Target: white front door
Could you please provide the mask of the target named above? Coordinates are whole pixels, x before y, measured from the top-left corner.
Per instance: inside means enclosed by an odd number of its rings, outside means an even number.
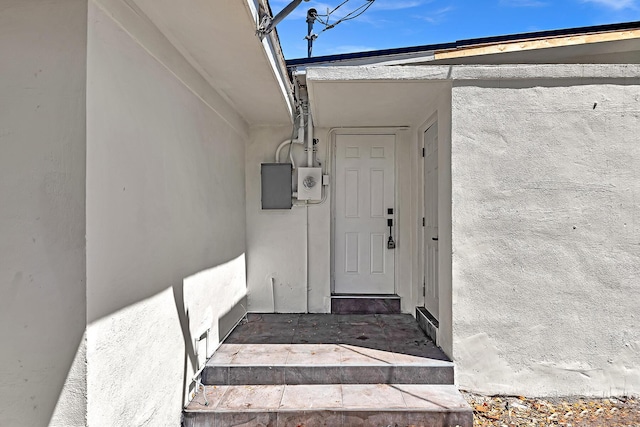
[[[424,252],[425,257],[424,262],[425,307],[435,318],[439,320],[438,253],[438,127],[436,123],[427,129],[424,135],[424,222],[423,232]]]
[[[395,209],[395,135],[336,135],[335,151],[336,155],[334,243],[334,271],[335,293],[362,294],[393,294],[395,290],[394,278],[395,274],[394,249],[388,249],[389,229],[387,219],[393,219],[393,238],[395,239],[396,220]],[[389,215],[389,209],[393,209],[393,213]]]

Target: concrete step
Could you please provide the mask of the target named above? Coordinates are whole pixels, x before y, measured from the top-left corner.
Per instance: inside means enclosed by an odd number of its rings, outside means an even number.
[[[206,385],[270,385],[287,384],[291,385],[304,384],[454,384],[454,366],[452,362],[357,346],[342,344],[223,344],[207,363],[202,375],[202,383]]]
[[[335,294],[331,296],[331,313],[336,314],[397,314],[401,313],[401,303],[399,295],[362,295],[340,294]]]
[[[205,386],[184,411],[184,427],[258,426],[280,427],[297,426],[311,427],[318,426],[352,427],[383,426],[405,427],[409,426],[440,427],[473,427],[473,412],[454,385],[367,384],[335,384],[331,385],[270,385],[248,386]]]

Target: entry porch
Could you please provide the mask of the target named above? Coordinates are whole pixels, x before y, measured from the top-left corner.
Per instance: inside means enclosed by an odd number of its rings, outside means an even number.
[[[387,425],[472,426],[472,411],[454,385],[454,367],[447,357],[424,333],[411,315],[394,314],[354,315],[320,314],[249,314],[224,341],[203,369],[201,386],[197,395],[185,410],[185,427],[194,427],[218,425],[287,426],[291,425],[374,426]]]

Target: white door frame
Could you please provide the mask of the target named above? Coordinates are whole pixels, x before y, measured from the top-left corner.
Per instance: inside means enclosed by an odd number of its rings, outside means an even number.
[[[330,169],[332,178],[330,183],[331,195],[330,194],[331,208],[330,241],[330,266],[331,270],[330,277],[331,284],[330,289],[333,295],[335,292],[335,258],[334,260],[335,236],[336,204],[335,197],[336,193],[335,189],[336,181],[336,135],[393,135],[396,141],[395,145],[394,190],[394,227],[394,240],[398,238],[400,228],[398,194],[398,153],[399,131],[406,128],[388,127],[368,127],[366,128],[334,128],[329,131],[329,146],[330,152],[329,156],[331,163]],[[394,249],[394,262],[396,267],[394,274],[394,292],[397,293],[398,277],[398,262],[397,249]]]
[[[423,156],[422,160],[423,170],[422,176],[423,190],[423,201],[422,208],[424,221],[422,229],[423,260],[424,306],[433,317],[439,320],[439,298],[440,284],[438,272],[439,268],[439,245],[438,238],[439,216],[438,207],[440,200],[439,194],[440,192],[438,184],[440,179],[439,174],[439,160],[438,155],[439,151],[438,122],[436,121],[429,126],[422,135],[423,145]],[[435,134],[435,163],[436,173],[434,178],[436,186],[432,187],[434,182],[427,182],[427,172],[432,172],[427,170],[427,159],[434,154],[428,150],[427,132],[432,131],[431,136]],[[431,259],[427,259],[427,251],[430,249],[434,250],[435,254]],[[435,212],[432,210],[434,206],[430,205],[435,201]],[[433,218],[433,214],[435,214],[435,224],[432,222]],[[434,142],[430,139],[429,143]],[[426,194],[430,188],[429,194]],[[429,201],[426,197],[430,197]]]
[[[420,202],[417,207],[417,216],[420,220],[416,232],[419,237],[418,258],[420,276],[416,278],[418,295],[423,307],[426,307],[426,299],[424,283],[423,281],[427,274],[426,267],[426,255],[425,251],[426,243],[426,234],[421,221],[424,216],[424,208],[426,203],[425,198],[425,191],[426,183],[424,182],[425,172],[425,161],[424,157],[420,157],[419,165],[419,180],[420,184],[417,187]],[[432,126],[438,122],[438,116],[437,111],[418,128],[417,137],[417,148],[421,151],[424,146],[424,137],[427,130]],[[442,293],[440,276],[438,278],[438,295]],[[440,223],[440,215],[438,211],[438,220]],[[438,141],[440,153],[440,137]]]

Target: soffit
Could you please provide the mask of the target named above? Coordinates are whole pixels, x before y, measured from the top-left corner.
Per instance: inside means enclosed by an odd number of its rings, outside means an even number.
[[[314,123],[318,127],[378,127],[413,126],[418,125],[425,120],[425,111],[441,96],[450,94],[451,83],[446,81],[333,81],[327,80],[317,81],[307,78],[307,83]]]
[[[251,125],[269,125],[290,123],[291,118],[288,80],[282,74],[279,69],[282,59],[279,55],[279,47],[276,36],[261,41],[256,35],[256,13],[253,0],[128,0],[135,3],[181,53],[193,67],[197,69],[214,89],[220,93]]]

